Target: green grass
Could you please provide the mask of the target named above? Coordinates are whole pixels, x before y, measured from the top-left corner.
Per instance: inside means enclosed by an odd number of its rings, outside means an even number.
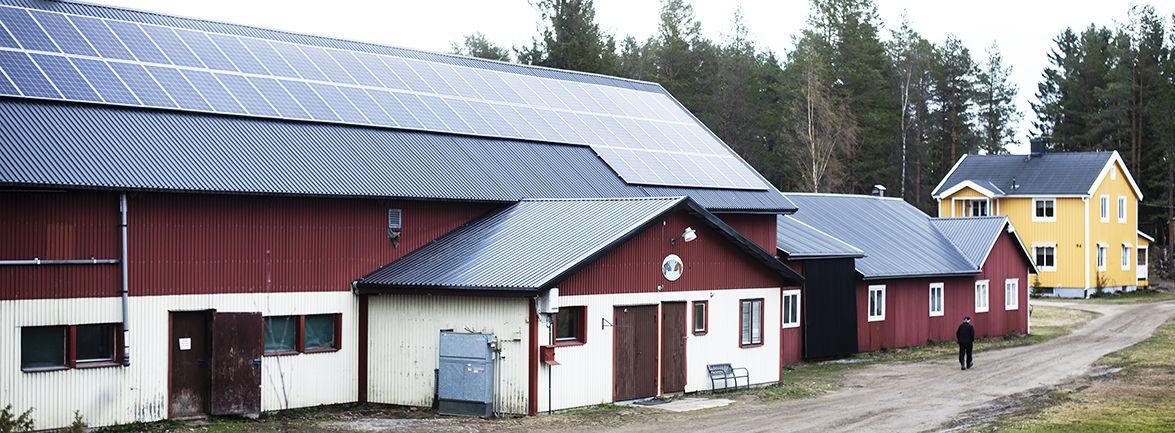
[[[870,365],[903,362],[918,362],[957,356],[958,347],[954,341],[945,341],[922,346],[858,354],[843,360],[796,364],[785,368],[781,376],[780,384],[751,389],[732,394],[755,400],[770,401],[802,399],[814,397],[840,389],[844,373]],[[1067,308],[1037,305],[1031,307],[1032,333],[1028,335],[1015,335],[982,339],[975,343],[975,352],[1036,344],[1067,334],[1077,327],[1097,317],[1097,313]]]
[[[1085,303],[1104,304],[1133,304],[1155,302],[1160,302],[1175,299],[1175,291],[1160,290],[1152,289],[1141,289],[1133,292],[1129,292],[1117,294],[1112,294],[1101,297],[1074,301]]]
[[[1175,432],[1175,322],[1169,322],[1157,330],[1151,338],[1124,350],[1103,357],[1098,364],[1122,369],[1109,375],[1108,379],[1096,381],[1087,387],[1054,393],[1056,404],[1037,411],[1019,415],[991,426],[992,430],[1037,433],[1066,432]]]

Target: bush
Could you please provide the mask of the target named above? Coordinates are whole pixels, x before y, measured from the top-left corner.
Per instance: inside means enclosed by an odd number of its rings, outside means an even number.
[[[34,430],[34,422],[31,416],[33,409],[31,408],[27,410],[18,416],[15,416],[11,404],[7,404],[0,412],[0,433],[29,432]]]
[[[81,416],[79,411],[75,410],[74,415],[74,420],[66,431],[69,433],[88,433],[88,427]]]

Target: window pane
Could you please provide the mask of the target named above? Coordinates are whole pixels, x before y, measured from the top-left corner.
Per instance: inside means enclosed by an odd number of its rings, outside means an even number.
[[[113,324],[98,324],[96,325],[79,325],[76,329],[76,347],[77,353],[76,358],[78,362],[113,361],[115,357],[115,337],[117,330],[117,326]]]
[[[705,316],[706,312],[706,304],[702,303],[694,302],[694,318],[693,316],[694,323],[693,329],[697,332],[701,332],[705,331],[705,326],[706,320]]]
[[[291,352],[296,351],[297,316],[275,316],[264,318],[264,352]]]
[[[744,344],[751,344],[751,301],[741,301],[741,342]]]
[[[58,367],[66,366],[65,352],[66,336],[66,326],[55,326],[51,327],[21,327],[21,367],[27,369],[35,368]]]
[[[305,337],[304,350],[309,350],[332,349],[337,347],[335,339],[336,314],[325,314],[323,315],[309,315],[305,317]]]
[[[581,331],[583,327],[581,323],[583,311],[583,307],[562,307],[559,313],[555,315],[556,319],[556,340],[582,340]]]

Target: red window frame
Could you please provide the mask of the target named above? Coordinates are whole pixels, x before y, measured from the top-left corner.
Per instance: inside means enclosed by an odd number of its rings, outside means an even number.
[[[61,366],[32,368],[21,367],[22,372],[31,373],[57,371],[72,369],[85,369],[115,367],[121,366],[123,359],[124,336],[121,323],[114,323],[105,322],[101,323],[89,323],[77,325],[45,325],[27,326],[31,328],[54,327],[64,328],[65,334],[65,365]],[[111,360],[105,360],[81,362],[77,361],[77,326],[91,326],[93,325],[104,325],[113,326],[114,331],[113,344],[113,356]]]
[[[691,312],[691,322],[690,324],[693,335],[699,336],[707,334],[709,328],[708,324],[709,318],[709,314],[708,301],[693,301],[693,306]],[[703,307],[703,329],[699,331],[697,328],[697,321],[696,317],[697,309],[699,305]]]
[[[765,338],[764,319],[764,306],[765,302],[764,298],[753,298],[749,299],[740,299],[738,304],[739,308],[738,321],[739,319],[739,331],[738,336],[740,348],[749,348],[763,346]],[[751,302],[752,309],[757,301],[758,304],[760,337],[758,342],[754,342],[753,327],[751,334],[751,343],[744,343],[742,337],[744,329],[742,320],[745,302]],[[753,321],[753,313],[752,318]]]
[[[286,315],[264,316],[262,323],[263,356],[287,356],[304,354],[339,352],[342,348],[342,313],[319,313],[317,314],[291,315]],[[270,352],[264,351],[264,340],[265,336],[264,323],[264,319],[274,317],[296,317],[295,334],[295,346],[293,351],[278,351]],[[324,316],[329,315],[334,316],[334,347],[317,349],[306,349],[305,344],[305,320],[307,316]]]
[[[587,338],[586,328],[587,318],[587,306],[563,306],[553,319],[552,336],[555,342],[553,346],[574,346],[586,344]],[[557,322],[559,314],[578,314],[580,319],[573,339],[560,340],[554,337],[558,335]],[[569,313],[565,311],[575,309],[579,311]]]

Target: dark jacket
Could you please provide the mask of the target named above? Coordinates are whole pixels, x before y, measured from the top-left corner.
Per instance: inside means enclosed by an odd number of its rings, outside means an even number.
[[[975,338],[975,334],[974,327],[968,322],[963,322],[958,328],[956,334],[957,341],[961,344],[972,344]]]

